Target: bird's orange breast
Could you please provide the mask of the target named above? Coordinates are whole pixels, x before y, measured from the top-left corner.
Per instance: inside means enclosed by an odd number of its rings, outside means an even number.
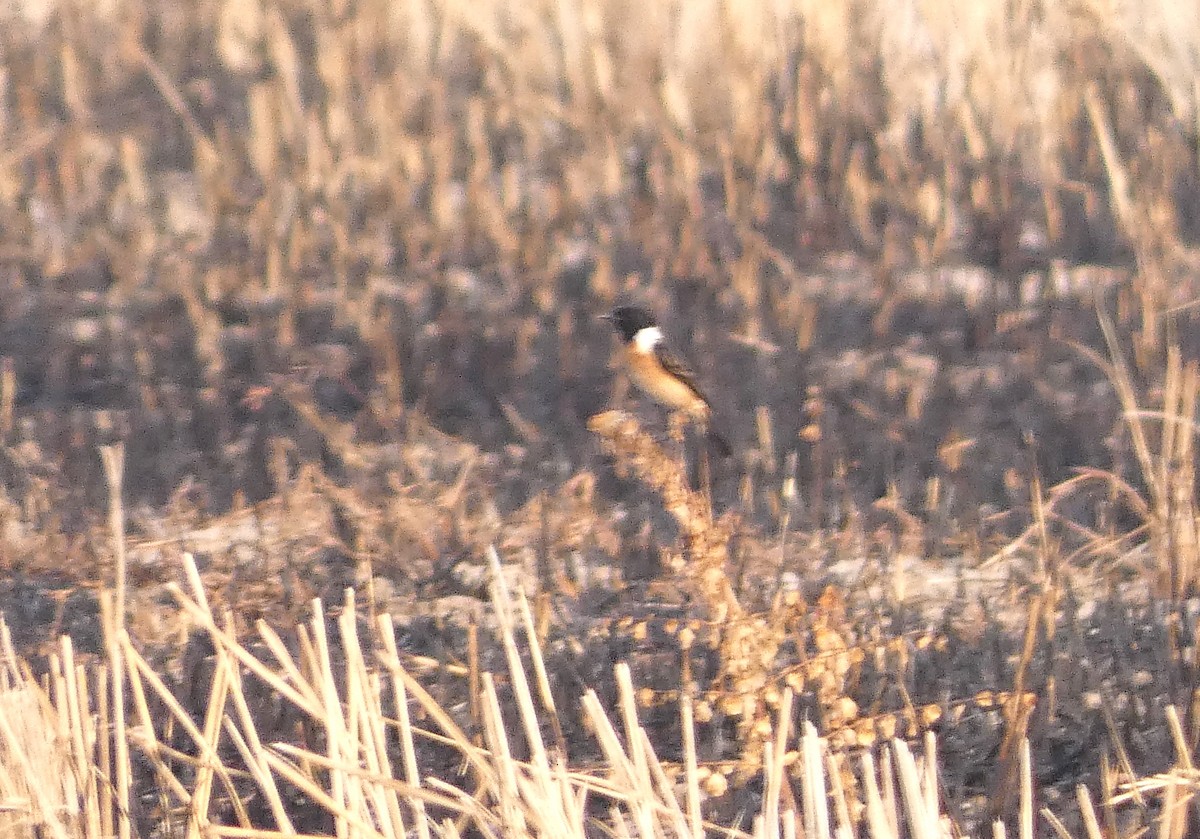
[[[702,395],[686,382],[664,371],[653,352],[648,353],[638,350],[634,347],[626,347],[625,356],[630,378],[639,389],[669,409],[682,411],[702,419],[709,415],[709,407]]]

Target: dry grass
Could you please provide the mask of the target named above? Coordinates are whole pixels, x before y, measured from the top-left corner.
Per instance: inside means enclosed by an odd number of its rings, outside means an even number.
[[[876,252],[887,272],[960,254],[991,253],[996,266],[1019,272],[1026,224],[1067,255],[1135,253],[1141,278],[1164,298],[1185,250],[1194,244],[1196,74],[1200,28],[1190,4],[1161,0],[1130,11],[1104,4],[984,2],[965,8],[917,3],[483,3],[358,4],[309,12],[303,3],[196,3],[165,10],[129,0],[102,12],[34,5],[7,30],[13,59],[40,54],[43,60],[11,65],[2,197],[10,204],[36,201],[48,218],[26,232],[48,275],[68,269],[86,252],[105,255],[125,289],[160,274],[187,284],[189,265],[169,262],[149,238],[161,219],[168,235],[203,245],[225,213],[243,227],[244,244],[201,284],[207,297],[251,287],[284,296],[285,311],[293,312],[295,271],[320,266],[343,298],[380,276],[387,249],[402,248],[417,269],[486,233],[495,270],[512,283],[521,269],[550,277],[580,248],[580,220],[602,241],[629,235],[612,221],[612,211],[638,191],[660,208],[687,208],[695,242],[713,247],[747,306],[768,302],[767,276],[791,271],[796,236],[818,249],[851,244]],[[623,280],[602,252],[597,292],[614,291]],[[115,109],[133,107],[132,131],[106,129]],[[87,237],[72,233],[96,213],[115,222]],[[704,226],[718,208],[730,229],[715,241]],[[786,214],[766,196],[792,193]],[[163,163],[184,177],[158,178]]]
[[[173,834],[260,837],[303,834],[329,821],[337,834],[390,837],[483,835],[583,837],[600,830],[639,836],[832,836],[854,831],[860,822],[870,837],[941,837],[950,824],[939,806],[935,740],[931,734],[919,761],[903,740],[861,755],[854,774],[807,722],[802,733],[791,730],[792,694],[784,692],[762,769],[766,795],[746,831],[705,823],[700,802],[723,793],[729,779],[697,762],[690,699],[681,702],[687,748],[681,765],[661,761],[641,724],[628,666],[617,664],[618,704],[610,710],[590,691],[581,704],[603,758],[603,768],[576,767],[570,754],[544,744],[544,733],[556,719],[531,623],[519,620],[525,601],[508,593],[498,559],[493,553],[495,627],[507,655],[508,672],[483,676],[482,741],[464,731],[406,667],[395,646],[395,630],[388,616],[363,624],[350,591],[334,629],[317,601],[310,625],[296,628],[301,657],[262,623],[257,629],[267,657],[238,642],[209,608],[194,563],[185,559],[191,593],[173,589],[178,605],[211,643],[215,657],[202,726],[186,711],[122,632],[111,660],[97,667],[75,661],[68,643],[51,664],[49,692],[27,673],[9,648],[0,730],[5,836],[88,836],[128,834],[140,807],[127,788],[105,780],[134,774],[133,757],[155,776],[162,832]],[[319,747],[262,741],[263,689],[272,705],[295,709]],[[428,744],[457,753],[462,771],[450,780],[423,773],[416,755]],[[136,697],[129,727],[105,713],[110,673]],[[1029,816],[1032,798],[1026,747],[1021,805]],[[500,680],[511,686],[511,704],[500,700]],[[792,798],[791,779],[802,780],[800,800]],[[306,824],[292,821],[297,812],[307,812]],[[1033,836],[1030,822],[1019,835]]]
[[[1200,13],[1194,3],[673,0],[412,0],[63,3],[13,3],[0,12],[0,586],[13,633],[0,648],[0,833],[18,835],[578,835],[931,836],[960,831],[1117,837],[1184,834],[1200,730],[1194,426],[1197,396],[1196,247],[1200,239]],[[726,397],[739,458],[712,468],[706,491],[629,415],[608,411],[607,335],[593,317],[627,296],[652,304]]]
[[[145,830],[143,808],[129,787],[110,779],[146,774],[141,798],[156,798],[155,829],[171,834],[259,837],[311,834],[326,825],[339,836],[590,836],[597,830],[640,836],[800,836],[939,837],[958,829],[941,803],[936,737],[926,734],[923,755],[917,757],[903,740],[860,752],[853,762],[819,736],[811,722],[793,732],[793,693],[785,691],[767,731],[760,809],[743,830],[703,821],[701,802],[724,795],[731,779],[696,758],[693,702],[687,693],[680,700],[684,751],[681,763],[661,761],[641,720],[628,666],[616,666],[617,703],[609,708],[590,690],[580,706],[602,757],[599,765],[580,765],[563,743],[547,745],[545,735],[561,728],[524,594],[509,592],[495,551],[491,553],[493,628],[506,654],[506,672],[483,674],[481,734],[471,735],[429,693],[396,648],[391,618],[363,621],[350,590],[334,626],[317,600],[311,621],[286,642],[261,622],[255,644],[242,644],[228,631],[229,620],[212,612],[192,558],[184,557],[188,591],[172,586],[176,604],[212,648],[211,681],[204,686],[202,723],[186,710],[122,631],[104,663],[77,662],[66,638],[44,681],[34,680],[5,639],[0,725],[0,785],[5,836],[112,836]],[[1167,709],[1178,761],[1176,770],[1131,784],[1104,804],[1106,809],[1163,794],[1159,830],[1181,836],[1195,773],[1179,717]],[[1028,742],[1019,744],[1017,836],[1034,837],[1034,794]],[[264,741],[261,727],[281,712],[302,722],[309,745]],[[460,771],[444,777],[423,769],[418,756],[433,749],[456,754]],[[1077,797],[1088,836],[1102,835],[1089,793],[1080,785]],[[110,688],[134,697],[128,726],[104,699]],[[1067,836],[1060,817],[1044,809],[1047,824]]]

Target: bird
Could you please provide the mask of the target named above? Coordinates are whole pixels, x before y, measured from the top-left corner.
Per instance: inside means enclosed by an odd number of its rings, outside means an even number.
[[[694,374],[666,345],[663,333],[651,312],[639,306],[619,306],[610,313],[601,317],[611,323],[623,345],[622,362],[630,378],[638,389],[669,410],[681,413],[703,426],[709,439],[723,458],[732,455],[732,448],[726,439],[713,428],[711,403],[696,382]]]

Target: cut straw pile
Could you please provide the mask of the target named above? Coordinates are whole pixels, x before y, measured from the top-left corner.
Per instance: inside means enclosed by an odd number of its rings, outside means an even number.
[[[589,690],[581,705],[603,759],[582,770],[543,739],[557,719],[526,598],[509,592],[498,572],[491,587],[497,632],[507,656],[508,674],[482,675],[483,738],[473,740],[405,667],[387,614],[364,630],[351,591],[333,627],[316,601],[311,624],[297,627],[291,645],[261,622],[258,641],[271,655],[258,657],[227,632],[227,617],[212,614],[190,557],[186,563],[189,591],[173,590],[178,602],[212,643],[214,660],[204,719],[194,721],[122,630],[108,647],[108,660],[83,665],[66,638],[41,681],[16,656],[5,628],[0,699],[0,836],[129,836],[150,812],[166,835],[259,837],[295,835],[312,829],[293,820],[299,812],[312,824],[317,810],[337,836],[694,836],[855,836],[850,812],[862,812],[863,836],[945,836],[950,822],[940,813],[934,737],[929,735],[920,758],[901,740],[861,756],[858,782],[864,801],[851,801],[813,724],[793,727],[791,693],[782,702],[771,757],[763,768],[761,809],[742,830],[705,822],[703,801],[723,788],[723,778],[697,762],[691,702],[681,701],[684,762],[677,766],[660,761],[638,717],[634,689],[626,665],[616,665],[619,701],[609,709]],[[252,679],[267,685],[280,705],[302,717],[309,745],[262,741],[245,689]],[[417,756],[422,741],[455,750],[463,770],[455,784],[423,774]],[[1022,835],[1033,836],[1029,776],[1026,762]],[[512,692],[518,719],[505,718],[498,684]],[[159,790],[158,798],[132,795],[134,787]]]
[[[794,725],[790,691],[783,698],[762,773],[760,809],[739,826],[711,824],[703,817],[705,801],[724,792],[726,778],[698,762],[691,700],[685,695],[680,704],[682,764],[661,762],[639,717],[628,666],[616,664],[618,701],[610,708],[589,690],[580,705],[601,757],[581,768],[545,738],[561,731],[526,597],[509,592],[492,551],[494,625],[509,672],[481,675],[482,733],[472,738],[404,665],[389,615],[370,625],[361,621],[352,590],[332,627],[321,602],[313,602],[313,618],[287,641],[260,622],[255,654],[228,632],[229,618],[211,612],[191,557],[184,557],[189,591],[173,587],[177,602],[211,644],[213,665],[202,719],[194,720],[122,629],[107,644],[107,660],[83,664],[66,638],[40,681],[16,655],[4,626],[0,698],[0,836],[129,836],[149,822],[163,835],[265,837],[323,832],[352,837],[461,836],[583,836],[942,837],[957,832],[939,797],[936,738],[927,733],[921,755],[900,739],[858,755],[856,776],[846,783],[813,724]],[[301,742],[263,742],[247,689],[253,681],[270,690],[279,714],[294,714],[307,734]],[[1194,781],[1184,765],[1177,775],[1158,776],[1127,788],[1123,800],[1161,793],[1170,800],[1160,823],[1170,836]],[[453,782],[424,773],[417,755],[430,744],[456,752],[461,770]],[[1018,835],[1034,837],[1034,805],[1028,745],[1021,759]],[[1089,838],[1103,835],[1086,789],[1079,787],[1082,822]],[[1061,821],[1044,809],[1045,822],[1066,836]]]

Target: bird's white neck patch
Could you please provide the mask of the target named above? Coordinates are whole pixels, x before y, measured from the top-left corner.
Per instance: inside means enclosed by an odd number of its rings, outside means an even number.
[[[641,352],[651,352],[663,339],[663,335],[661,331],[658,327],[649,327],[639,330],[633,337],[633,342],[636,349]]]

